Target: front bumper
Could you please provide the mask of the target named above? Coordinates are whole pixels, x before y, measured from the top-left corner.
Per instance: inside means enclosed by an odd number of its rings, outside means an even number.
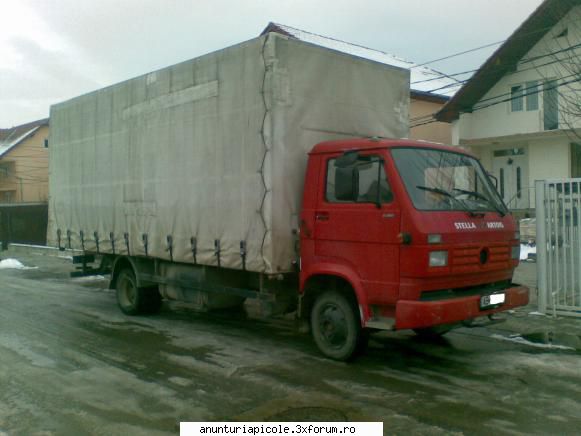
[[[527,305],[529,301],[529,291],[527,287],[523,286],[515,286],[502,290],[505,294],[505,302],[499,306],[491,309],[484,310],[480,309],[480,295],[474,295],[465,297],[433,301],[424,301],[402,300],[397,302],[396,307],[396,316],[395,329],[411,329],[429,327],[437,325],[455,323],[512,309],[516,307]]]

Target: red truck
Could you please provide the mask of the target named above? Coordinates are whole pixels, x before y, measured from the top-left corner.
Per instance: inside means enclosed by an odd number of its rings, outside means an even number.
[[[98,272],[109,272],[121,311],[129,315],[158,312],[164,299],[186,301],[203,310],[241,306],[249,299],[257,300],[262,311],[273,314],[294,311],[310,325],[315,342],[326,356],[345,361],[361,349],[370,330],[413,329],[422,334],[441,334],[453,327],[527,303],[528,289],[510,283],[519,258],[519,236],[514,222],[478,160],[463,150],[424,142],[374,138],[408,136],[409,72],[273,34],[259,38],[51,106],[48,244],[85,251],[77,260],[86,263],[96,256],[102,260]]]
[[[366,329],[413,329],[419,334],[442,334],[456,326],[528,303],[528,288],[511,283],[513,272],[519,261],[520,239],[514,218],[509,214],[490,179],[476,158],[458,148],[407,140],[360,139],[321,143],[314,147],[309,156],[301,217],[300,315],[309,317],[313,336],[318,346],[326,355],[338,359],[348,358],[366,338]]]

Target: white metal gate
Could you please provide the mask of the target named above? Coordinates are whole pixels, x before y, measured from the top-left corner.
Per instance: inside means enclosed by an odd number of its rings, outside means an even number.
[[[576,179],[555,179],[536,182],[535,190],[536,194],[536,208],[537,268],[539,295],[539,312],[575,316],[581,317],[581,234],[580,230],[581,196],[581,178]]]

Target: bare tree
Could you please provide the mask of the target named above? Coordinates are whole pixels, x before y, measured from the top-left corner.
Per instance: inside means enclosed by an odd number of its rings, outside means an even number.
[[[581,143],[581,2],[573,1],[578,4],[570,9],[549,31],[543,40],[526,59],[520,61],[519,68],[534,68],[541,77],[541,83],[533,90],[527,90],[527,95],[535,91],[541,95],[544,130],[560,129],[566,132],[574,142]],[[563,16],[563,5],[557,2],[551,12],[556,16]]]

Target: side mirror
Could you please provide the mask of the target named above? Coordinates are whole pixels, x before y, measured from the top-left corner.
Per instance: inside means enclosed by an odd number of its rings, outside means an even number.
[[[359,158],[359,153],[356,151],[347,151],[342,155],[335,159],[335,168],[344,168],[353,167],[357,162]]]
[[[356,167],[349,167],[345,168],[337,167],[335,173],[335,196],[337,200],[343,201],[356,202],[359,192],[359,172]]]

